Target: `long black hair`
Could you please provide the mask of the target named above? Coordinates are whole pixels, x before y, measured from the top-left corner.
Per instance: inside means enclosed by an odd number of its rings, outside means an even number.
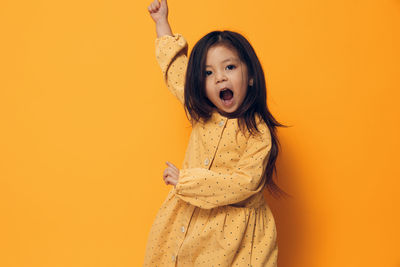
[[[263,174],[263,178],[266,179],[266,186],[271,193],[276,194],[289,195],[277,186],[273,180],[273,174],[276,169],[275,164],[278,153],[279,142],[276,135],[276,127],[287,127],[276,120],[269,111],[267,106],[266,91],[266,86],[264,72],[255,51],[245,37],[238,33],[230,31],[213,31],[204,36],[195,44],[190,55],[187,69],[184,90],[184,102],[186,115],[192,124],[201,120],[208,121],[216,107],[206,96],[205,87],[205,80],[206,76],[205,65],[207,53],[210,48],[216,45],[223,45],[236,51],[241,61],[247,65],[248,73],[248,77],[253,79],[253,84],[251,90],[247,90],[247,95],[238,109],[231,113],[218,112],[229,118],[238,118],[239,128],[244,131],[244,124],[252,135],[259,132],[256,121],[255,115],[259,115],[264,121],[270,130],[271,136],[271,149],[269,159]]]

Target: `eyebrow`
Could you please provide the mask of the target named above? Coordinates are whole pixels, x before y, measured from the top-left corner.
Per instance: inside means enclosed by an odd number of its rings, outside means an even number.
[[[235,58],[231,57],[232,58],[228,58],[222,61],[221,63],[224,63],[228,61],[239,61]],[[205,67],[212,67],[210,65],[206,65]]]

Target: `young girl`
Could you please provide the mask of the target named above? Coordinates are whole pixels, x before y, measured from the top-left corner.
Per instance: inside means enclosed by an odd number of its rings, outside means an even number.
[[[192,126],[192,131],[181,170],[168,161],[163,175],[164,183],[174,185],[158,212],[149,234],[143,266],[265,266],[269,267],[276,266],[278,252],[276,226],[273,215],[264,198],[262,191],[266,187],[272,192],[286,194],[271,180],[278,151],[275,127],[280,125],[269,112],[266,103],[266,87],[262,67],[251,45],[242,35],[228,31],[215,31],[206,35],[196,44],[187,61],[187,43],[182,35],[172,33],[167,19],[168,11],[166,0],[155,0],[147,9],[155,22],[157,34],[156,45],[156,56],[169,89],[183,105]]]

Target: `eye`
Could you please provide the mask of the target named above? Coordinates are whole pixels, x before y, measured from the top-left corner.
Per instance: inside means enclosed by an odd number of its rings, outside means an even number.
[[[226,68],[226,69],[231,70],[235,69],[236,67],[237,66],[230,64],[232,65],[228,65]]]
[[[210,71],[205,71],[205,75],[208,76],[212,74],[212,72]]]

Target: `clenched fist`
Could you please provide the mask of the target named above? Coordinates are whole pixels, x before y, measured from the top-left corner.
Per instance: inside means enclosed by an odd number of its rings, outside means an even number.
[[[161,2],[157,1],[159,0],[155,0],[148,6],[148,10],[153,20],[157,23],[164,20],[166,21],[168,16],[168,10],[167,1],[165,0],[161,0]]]

